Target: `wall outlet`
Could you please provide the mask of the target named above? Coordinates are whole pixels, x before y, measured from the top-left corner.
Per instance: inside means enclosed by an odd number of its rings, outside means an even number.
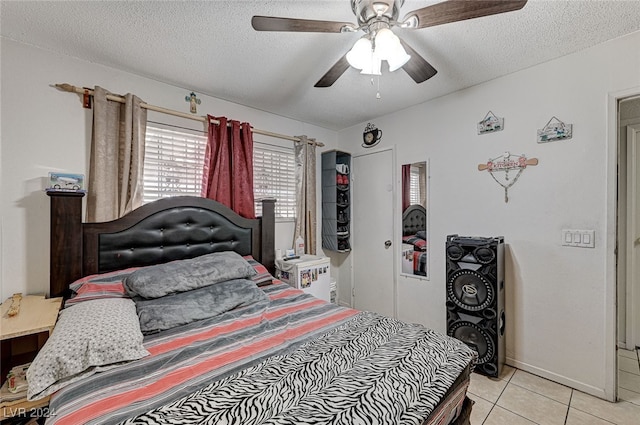
[[[595,230],[584,230],[566,229],[562,229],[562,245],[565,246],[591,248],[595,247]]]

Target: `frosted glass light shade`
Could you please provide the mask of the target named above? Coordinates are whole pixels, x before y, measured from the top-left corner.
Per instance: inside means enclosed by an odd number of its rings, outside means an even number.
[[[388,28],[381,28],[377,33],[375,37],[375,53],[379,56],[381,60],[387,60],[394,55],[394,52],[400,44],[398,37]]]
[[[370,40],[366,38],[360,38],[354,45],[352,49],[347,53],[346,58],[349,64],[353,67],[358,69],[362,69],[366,67],[371,63],[372,49],[372,44]]]
[[[361,74],[372,75],[381,75],[381,60],[376,55],[372,55],[371,54],[369,63],[364,67],[362,69]]]
[[[389,72],[393,72],[405,65],[411,58],[411,56],[407,54],[400,45],[401,51],[396,51],[396,54],[392,57],[387,59],[389,67]]]
[[[386,60],[389,65],[389,70],[392,72],[400,68],[410,60],[411,56],[407,54],[402,45],[399,38],[388,28],[383,28],[378,30],[375,36],[375,51],[372,51],[374,44],[370,39],[363,37],[358,40],[347,54],[346,58],[350,66],[361,70],[361,74],[374,75],[381,75],[381,64],[382,60]]]

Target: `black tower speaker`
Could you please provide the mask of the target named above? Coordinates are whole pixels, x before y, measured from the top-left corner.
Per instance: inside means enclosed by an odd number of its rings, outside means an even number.
[[[448,235],[446,243],[447,334],[464,342],[478,352],[478,363],[474,371],[492,377],[498,377],[502,370],[505,358],[504,263],[504,237],[464,237],[456,235]]]

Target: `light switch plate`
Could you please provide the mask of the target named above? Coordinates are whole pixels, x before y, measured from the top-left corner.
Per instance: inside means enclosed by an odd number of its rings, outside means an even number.
[[[567,246],[589,248],[595,248],[595,230],[563,229],[562,230],[562,245]]]

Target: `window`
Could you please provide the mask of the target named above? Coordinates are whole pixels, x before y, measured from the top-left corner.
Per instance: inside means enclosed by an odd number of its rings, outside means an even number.
[[[420,195],[420,169],[417,167],[411,166],[410,179],[410,204],[414,205],[417,204],[421,204]]]
[[[145,154],[143,168],[144,204],[162,198],[176,196],[201,196],[202,178],[204,160],[207,138],[201,133],[155,127],[147,125],[145,144]]]
[[[192,131],[185,129],[171,129],[147,124],[144,162],[143,167],[144,203],[171,196],[201,196],[202,176],[207,138],[202,132]],[[255,141],[253,158],[254,166],[254,192],[256,217],[262,215],[261,198],[273,198],[277,200],[275,208],[276,219],[285,220],[295,218],[296,199],[295,182],[295,164],[293,148],[278,147]]]
[[[277,200],[275,207],[275,216],[279,219],[294,219],[296,208],[295,167],[295,160],[293,148],[283,148],[256,142],[253,153],[255,210],[258,217],[262,214],[262,206],[260,202],[262,198],[273,198]]]

